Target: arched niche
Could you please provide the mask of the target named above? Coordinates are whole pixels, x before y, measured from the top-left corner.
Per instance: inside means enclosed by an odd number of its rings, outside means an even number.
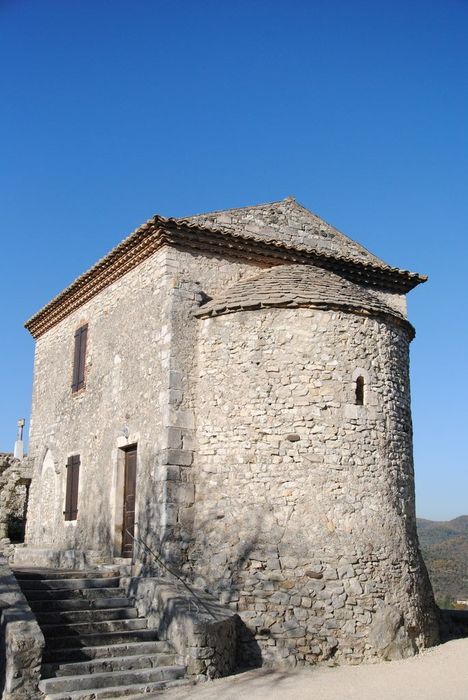
[[[40,484],[41,496],[40,501],[41,521],[43,532],[49,530],[53,532],[55,522],[57,515],[57,500],[59,496],[59,478],[56,466],[56,461],[51,450],[47,449],[44,454],[42,461],[41,468]]]

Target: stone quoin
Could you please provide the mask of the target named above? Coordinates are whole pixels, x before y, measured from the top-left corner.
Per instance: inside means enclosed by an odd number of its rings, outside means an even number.
[[[408,656],[437,641],[437,622],[432,592],[419,550],[416,531],[409,376],[409,346],[415,332],[407,319],[405,294],[427,278],[388,265],[290,198],[283,201],[180,219],[153,217],[43,308],[25,325],[36,339],[29,459],[33,462],[25,547],[16,549],[17,563],[82,566],[126,555],[143,561],[142,540],[190,583],[209,592],[240,616],[239,660],[298,664],[332,660],[343,663]]]

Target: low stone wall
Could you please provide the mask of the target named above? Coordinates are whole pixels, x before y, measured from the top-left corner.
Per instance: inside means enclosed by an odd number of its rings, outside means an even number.
[[[126,586],[129,595],[135,598],[135,604],[140,614],[147,617],[149,626],[157,630],[160,638],[170,641],[186,666],[189,675],[199,680],[223,677],[233,672],[237,664],[237,630],[240,620],[236,613],[218,603],[213,597],[198,589],[194,589],[196,596],[192,595],[182,584],[170,582],[162,578],[144,577],[132,578],[122,579],[122,585]]]
[[[42,694],[37,687],[39,683],[43,648],[45,643],[43,635],[35,618],[15,578],[4,557],[0,555],[0,608],[1,612],[0,627],[0,692],[3,691],[2,700],[35,700],[41,698]]]

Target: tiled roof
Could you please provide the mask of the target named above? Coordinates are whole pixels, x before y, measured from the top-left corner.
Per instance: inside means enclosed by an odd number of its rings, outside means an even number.
[[[339,254],[324,251],[318,247],[302,245],[297,243],[291,243],[252,233],[247,233],[236,229],[230,230],[205,226],[191,218],[187,219],[163,219],[163,217],[153,217],[165,223],[165,231],[175,233],[189,233],[195,238],[202,239],[204,235],[209,237],[212,247],[222,248],[226,243],[229,247],[231,242],[235,242],[240,246],[251,243],[255,243],[258,249],[268,250],[273,257],[283,257],[282,252],[286,252],[290,257],[297,253],[296,258],[310,262],[314,261],[327,267],[348,268],[351,275],[353,270],[362,280],[374,285],[392,288],[398,287],[400,292],[407,292],[418,284],[427,280],[426,276],[391,266],[372,256],[373,260],[366,260],[347,254],[343,252]],[[180,243],[190,244],[189,239],[185,237]]]
[[[289,265],[285,264],[267,269],[255,275],[237,282],[222,293],[202,306],[194,314],[199,317],[207,317],[242,311],[273,307],[285,307],[290,308],[303,306],[328,309],[332,308],[368,314],[391,316],[410,326],[404,316],[385,303],[377,294],[330,271],[313,265]]]
[[[352,258],[358,260],[388,267],[385,263],[362,246],[300,204],[292,196],[279,201],[247,207],[211,212],[188,217],[187,221],[227,232],[236,232],[245,235],[253,235],[268,241],[309,248],[326,254]]]
[[[320,248],[271,239],[261,235],[235,230],[218,230],[192,220],[167,218],[156,215],[137,229],[26,322],[25,327],[37,338],[65,317],[143,261],[163,246],[170,246],[233,258],[260,262],[275,265],[283,262],[313,264],[338,272],[349,279],[384,289],[405,293],[428,278],[418,274],[391,267],[377,259],[367,260],[343,253],[326,252]]]

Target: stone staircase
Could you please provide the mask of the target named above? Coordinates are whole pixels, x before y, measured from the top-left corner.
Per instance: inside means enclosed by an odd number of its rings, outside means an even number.
[[[45,638],[40,688],[47,700],[96,700],[115,698],[149,698],[167,688],[187,684],[185,667],[179,664],[174,650],[167,641],[158,641],[155,631],[148,629],[146,618],[138,617],[138,612],[120,584],[119,570],[84,571],[14,568],[14,574],[37,619]]]

